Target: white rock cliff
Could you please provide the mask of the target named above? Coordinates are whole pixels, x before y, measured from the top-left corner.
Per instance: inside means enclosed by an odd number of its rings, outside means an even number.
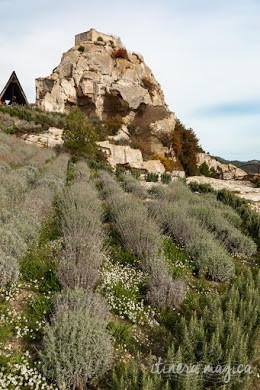
[[[117,58],[115,54],[118,49],[124,50],[121,40],[112,36],[100,33],[92,29],[88,32],[76,35],[75,40],[75,46],[63,55],[59,65],[49,77],[36,79],[36,104],[45,111],[68,112],[75,106],[79,106],[84,113],[89,117],[97,116],[102,119],[108,119],[118,114],[125,118],[131,116],[133,124],[149,127],[155,135],[161,132],[174,130],[175,121],[174,114],[170,112],[165,102],[163,93],[151,70],[145,63],[141,55],[128,53],[127,58]]]

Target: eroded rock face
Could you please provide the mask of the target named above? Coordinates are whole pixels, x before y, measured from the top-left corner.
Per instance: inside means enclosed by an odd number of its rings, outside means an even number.
[[[98,144],[105,153],[106,153],[109,164],[113,167],[120,166],[124,166],[130,168],[137,169],[141,170],[145,172],[152,172],[156,173],[161,174],[165,172],[165,168],[159,160],[154,160],[144,161],[141,151],[138,149],[134,149],[129,146],[116,145],[112,144],[108,141],[104,141],[102,142],[98,142]]]
[[[76,35],[75,46],[63,55],[60,64],[49,77],[36,79],[36,103],[42,110],[69,113],[74,106],[79,106],[88,117],[98,116],[102,119],[107,119],[119,114],[123,117],[131,117],[132,121],[136,126],[149,127],[153,124],[151,130],[155,135],[160,132],[173,130],[175,123],[174,114],[170,112],[165,102],[163,93],[159,84],[155,79],[150,68],[144,62],[142,56],[135,54],[128,54],[128,58],[115,58],[114,52],[123,47],[120,39],[96,31],[92,29],[88,32]]]
[[[215,159],[204,153],[198,153],[197,156],[197,165],[199,166],[203,163],[205,162],[208,166],[210,168],[214,168],[217,172],[219,175],[220,179],[227,180],[236,180],[243,179],[247,174],[245,171],[231,164],[222,164],[218,161]]]
[[[62,136],[63,135],[63,131],[62,129],[54,128],[51,127],[47,132],[40,134],[25,134],[20,138],[24,139],[27,144],[34,144],[41,147],[50,147],[48,148],[62,147],[64,143]]]

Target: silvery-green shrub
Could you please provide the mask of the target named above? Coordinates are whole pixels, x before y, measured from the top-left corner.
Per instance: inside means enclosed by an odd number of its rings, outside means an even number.
[[[160,224],[179,244],[184,247],[187,253],[194,258],[194,263],[198,269],[206,269],[209,276],[216,280],[225,282],[230,280],[234,274],[234,265],[231,256],[229,256],[224,247],[217,240],[214,234],[206,230],[202,223],[197,220],[193,217],[189,215],[189,206],[185,205],[182,208],[180,201],[172,202],[163,202],[158,201],[149,203],[149,208]]]
[[[171,308],[179,306],[186,297],[186,291],[185,284],[180,280],[173,280],[168,266],[163,258],[155,258],[149,260],[149,265],[147,264],[149,271],[151,275],[150,279],[148,283],[148,291],[146,297],[147,301],[154,306],[162,308]]]
[[[30,166],[23,166],[17,170],[18,174],[25,178],[28,184],[29,185],[33,184],[36,180],[37,176],[39,175],[39,171],[36,167]]]
[[[106,172],[101,172],[100,177],[103,184],[103,195],[106,200],[106,204],[108,209],[108,213],[110,218],[113,223],[115,231],[118,236],[118,238],[126,250],[131,251],[135,254],[140,256],[145,255],[149,257],[157,254],[162,242],[161,231],[154,218],[148,215],[147,207],[143,204],[142,200],[135,197],[131,194],[125,193],[115,180]]]
[[[141,185],[139,181],[131,175],[127,174],[123,174],[119,175],[120,182],[121,180],[126,190],[126,191],[130,192],[139,197],[144,198],[148,197],[148,193],[145,187]]]
[[[81,160],[77,162],[76,166],[76,170],[74,170],[74,181],[80,180],[81,181],[86,181],[88,180],[90,175],[90,171],[88,166],[86,162],[82,160]]]
[[[0,173],[6,173],[10,172],[11,168],[9,164],[3,161],[0,161]]]
[[[184,201],[188,201],[192,199],[196,199],[196,197],[186,185],[180,180],[172,181],[169,185],[165,186],[161,185],[157,186],[153,186],[150,191],[154,196],[164,200],[175,201],[180,200]]]
[[[82,289],[78,300],[76,294],[67,292],[56,300],[56,307],[57,311],[54,315],[50,323],[45,328],[43,340],[43,349],[40,353],[42,364],[42,370],[45,376],[51,380],[56,382],[60,388],[70,388],[74,389],[77,387],[86,388],[86,384],[90,381],[101,377],[109,368],[113,353],[111,338],[106,328],[107,322],[104,318],[100,317],[100,298],[92,297],[89,302],[82,297],[83,291]],[[57,308],[57,303],[61,303],[61,308]],[[94,308],[96,304],[99,309]],[[79,307],[82,302],[82,308]]]
[[[1,142],[0,145],[0,154],[1,156],[7,154],[11,152],[11,148],[10,146],[6,144]]]
[[[7,254],[16,258],[17,258],[22,255],[23,255],[27,248],[27,245],[25,241],[17,231],[15,228],[8,230],[5,225],[5,227],[1,226],[3,227],[0,227],[0,248]]]
[[[56,193],[60,192],[64,185],[64,181],[58,177],[55,176],[51,174],[45,174],[36,182],[36,186],[39,187],[45,187],[49,188],[52,192],[56,194]]]
[[[1,250],[0,251],[0,287],[4,287],[5,285],[9,283],[13,283],[18,279],[19,275],[19,266],[17,260],[12,256],[8,255]]]
[[[31,246],[37,243],[38,234],[41,224],[40,218],[38,214],[32,211],[31,209],[27,210],[19,210],[17,208],[10,220],[6,225],[6,229],[13,231],[17,231],[20,236],[26,243],[26,244]]]
[[[194,235],[185,245],[185,250],[195,259],[195,263],[199,269],[205,269],[209,275],[211,277],[215,280],[224,282],[228,282],[234,275],[234,266],[232,258],[227,253],[224,248],[217,241],[212,234],[204,230],[199,230],[198,228]]]
[[[96,282],[98,278],[98,269],[101,264],[103,256],[102,252],[103,242],[102,213],[101,203],[98,198],[97,192],[90,184],[83,182],[76,182],[65,191],[60,202],[61,222],[61,228],[64,241],[64,249],[61,260],[58,266],[57,275],[60,282],[63,286],[74,287],[78,285],[84,287],[93,286]]]
[[[62,312],[79,311],[89,312],[89,315],[97,317],[101,321],[106,323],[109,318],[109,309],[106,301],[100,294],[96,293],[91,289],[85,289],[81,287],[76,287],[73,289],[65,288],[59,293],[55,294],[53,300],[53,304],[55,316]]]
[[[244,235],[242,232],[229,222],[219,210],[213,208],[207,203],[196,204],[195,206],[191,206],[188,211],[191,216],[197,219],[200,224],[210,231],[214,233],[219,241],[224,244],[226,248],[230,251],[234,253],[238,253],[246,255],[251,255],[256,252],[257,247],[253,240],[249,237]]]
[[[122,244],[126,250],[131,251],[138,255],[152,256],[157,254],[162,241],[161,232],[154,218],[149,216],[147,208],[142,202],[142,201],[129,194],[125,193],[121,190],[120,192],[116,192],[110,195],[107,201],[110,216],[114,224],[115,231],[116,231]]]

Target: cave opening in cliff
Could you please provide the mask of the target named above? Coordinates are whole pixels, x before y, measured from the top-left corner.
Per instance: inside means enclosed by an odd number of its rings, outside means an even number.
[[[10,104],[14,103],[22,105],[28,105],[28,102],[25,94],[22,88],[17,76],[15,72],[13,72],[10,77],[8,81],[0,95],[0,101],[3,103]]]
[[[89,118],[91,118],[94,114],[95,116],[96,107],[91,98],[92,97],[84,96],[78,96],[77,99],[77,105],[85,115]]]
[[[103,109],[103,120],[111,119],[117,115],[119,115],[123,117],[129,114],[130,110],[129,108],[129,104],[123,99],[121,95],[107,94],[106,94],[104,98]]]

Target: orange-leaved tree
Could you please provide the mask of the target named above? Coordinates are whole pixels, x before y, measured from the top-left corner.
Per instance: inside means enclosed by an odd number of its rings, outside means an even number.
[[[194,132],[191,128],[187,129],[181,122],[178,118],[176,121],[174,132],[173,130],[171,140],[171,145],[176,154],[176,156],[182,165],[188,177],[189,176],[193,176],[198,174],[197,161],[197,153],[203,151],[199,145],[199,141]]]

